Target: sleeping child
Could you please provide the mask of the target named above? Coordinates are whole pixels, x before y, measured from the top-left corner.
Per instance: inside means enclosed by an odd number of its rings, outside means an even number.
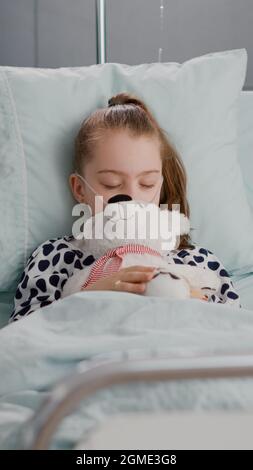
[[[166,204],[170,211],[173,204],[180,204],[180,212],[189,218],[190,210],[186,195],[186,173],[182,160],[146,105],[139,98],[127,93],[121,93],[109,99],[107,107],[96,110],[83,121],[75,140],[75,151],[74,170],[68,178],[75,201],[89,205],[93,214],[98,210],[104,210],[95,205],[94,192],[107,201],[118,193],[128,194],[133,200],[153,201],[157,205]],[[68,234],[61,237],[47,240],[38,246],[31,254],[18,284],[14,300],[14,307],[9,322],[16,321],[61,298],[65,282],[78,271],[94,263],[96,259],[93,253],[88,252],[85,241]],[[191,296],[208,302],[224,304],[240,307],[240,300],[229,274],[216,256],[206,248],[192,243],[189,234],[181,235],[178,248],[168,252],[166,258],[168,263],[203,267],[215,273],[221,282],[218,292],[202,295],[193,291]],[[135,294],[143,294],[155,273],[153,266],[140,266],[136,265],[116,271],[93,283],[82,290],[118,290]]]

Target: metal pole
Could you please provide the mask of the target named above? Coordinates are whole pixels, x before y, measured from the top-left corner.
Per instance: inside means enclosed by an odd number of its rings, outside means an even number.
[[[96,52],[97,56],[97,64],[102,64],[106,62],[107,61],[106,54],[106,19],[105,0],[96,0],[96,44],[97,48]]]

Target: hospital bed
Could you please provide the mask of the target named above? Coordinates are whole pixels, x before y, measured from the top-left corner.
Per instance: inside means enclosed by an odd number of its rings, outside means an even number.
[[[114,348],[114,354],[108,349],[106,354],[99,354],[87,361],[79,360],[78,366],[74,363],[71,375],[67,368],[65,378],[59,380],[55,377],[55,384],[47,390],[45,399],[37,403],[35,394],[28,390],[26,394],[26,400],[34,401],[35,405],[32,413],[28,413],[22,408],[23,415],[18,424],[22,424],[19,431],[18,448],[39,449],[51,448],[53,436],[64,419],[76,411],[80,404],[87,402],[83,419],[93,419],[92,415],[93,405],[95,410],[93,424],[83,436],[81,432],[73,448],[80,449],[159,449],[242,448],[253,449],[253,405],[247,392],[238,398],[240,392],[247,381],[252,387],[253,377],[253,346],[248,335],[245,345],[246,349],[242,353],[236,346],[236,327],[231,334],[231,345],[226,352],[213,351],[207,340],[206,354],[204,345],[201,352],[193,350],[192,354],[186,354],[176,348],[166,354],[166,347],[160,355],[159,348],[143,348],[133,354],[129,351]],[[202,385],[222,383],[215,405],[209,408],[207,402],[202,407],[200,399],[195,407],[189,403],[186,407],[157,407],[155,399],[152,411],[143,409],[137,412],[135,400],[132,411],[130,398],[127,409],[119,408],[110,413],[110,408],[98,421],[99,397],[95,400],[97,392],[107,393],[116,386],[120,386],[118,396],[124,393],[124,387],[128,386],[128,392],[135,393],[135,389],[131,389],[131,384],[141,383],[146,386],[138,391],[136,401],[140,400],[149,384],[149,398],[151,402],[157,390],[157,403],[163,382],[168,385],[172,383],[175,391],[169,389],[172,399],[177,390],[177,384],[191,384],[190,394],[198,395],[198,390],[194,390],[194,381],[200,386],[200,394]],[[249,200],[253,210],[253,204],[250,168],[252,168],[253,134],[253,91],[243,91],[241,95],[239,114],[240,131],[239,140],[239,157]],[[250,330],[252,323],[248,313],[253,311],[253,274],[239,275],[233,279],[236,288],[240,293],[243,306],[247,311],[245,315],[245,328]],[[0,293],[1,326],[5,326],[11,311],[14,291]],[[221,394],[226,391],[227,383],[237,382],[237,393],[228,407]],[[68,429],[69,436],[75,427],[72,421]],[[43,394],[45,391],[41,384],[37,390]],[[64,438],[58,446],[65,449]],[[180,392],[184,398],[184,389],[179,385]],[[23,320],[20,329],[28,327]],[[182,312],[188,314],[182,303]],[[204,395],[208,401],[207,387]],[[217,407],[217,399],[223,402]],[[205,306],[208,315],[210,306]],[[232,321],[237,321],[231,312]],[[150,322],[153,317],[150,308]],[[132,325],[128,327],[131,335]],[[66,298],[66,307],[70,301]],[[16,411],[20,411],[16,402]],[[86,401],[91,398],[95,398],[90,402]],[[106,296],[101,300],[106,301]]]
[[[253,353],[241,355],[226,354],[228,356],[202,356],[165,359],[128,360],[103,363],[84,372],[80,370],[57,385],[52,391],[49,398],[31,420],[23,435],[23,447],[29,449],[47,449],[53,434],[61,422],[61,420],[78,407],[79,402],[98,390],[115,385],[140,381],[163,381],[203,379],[231,377],[253,377]],[[189,412],[169,412],[164,412],[119,414],[109,418],[94,431],[88,440],[80,441],[76,444],[75,449],[203,449],[245,449],[252,448],[253,413],[233,412],[197,413]]]
[[[134,360],[117,361],[95,366],[88,371],[79,371],[55,387],[49,399],[31,421],[27,434],[27,443],[24,437],[25,447],[37,449],[48,448],[53,434],[55,430],[63,418],[78,406],[78,402],[101,388],[111,387],[113,384],[140,381],[206,379],[214,378],[218,380],[223,377],[253,377],[253,349],[249,354],[241,355],[228,354],[224,356],[214,355],[207,356],[164,358],[148,358],[142,361]],[[169,411],[146,413],[121,413],[108,417],[83,443],[81,438],[74,448],[79,449],[216,449],[253,449],[253,408],[252,411],[195,411]],[[242,147],[248,146],[249,154],[245,151],[238,154],[241,156],[241,166],[247,180],[248,159],[252,162],[253,140],[253,92],[247,91],[242,93],[240,108],[240,124]],[[244,304],[253,311],[253,276],[248,276],[234,281]]]

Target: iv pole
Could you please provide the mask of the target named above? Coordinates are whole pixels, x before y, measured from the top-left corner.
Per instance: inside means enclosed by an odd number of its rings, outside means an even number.
[[[102,64],[106,62],[107,61],[106,52],[106,17],[105,4],[105,0],[96,0],[96,46],[97,64]]]

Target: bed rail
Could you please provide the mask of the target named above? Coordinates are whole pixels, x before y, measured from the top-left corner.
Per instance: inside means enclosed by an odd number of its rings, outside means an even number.
[[[103,361],[95,366],[93,364],[87,371],[87,361],[78,367],[76,371],[57,384],[52,390],[49,397],[24,427],[22,435],[23,442],[22,449],[47,449],[54,433],[63,418],[67,416],[77,408],[81,401],[101,389],[115,385],[139,381],[164,381],[202,379],[253,377],[253,352],[245,354],[232,354],[179,357],[159,358],[158,359]]]

